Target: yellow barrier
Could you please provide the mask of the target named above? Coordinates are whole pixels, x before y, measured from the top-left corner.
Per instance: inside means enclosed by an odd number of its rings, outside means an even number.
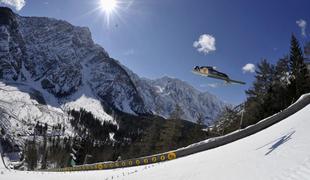
[[[177,158],[177,156],[175,152],[170,152],[164,154],[151,156],[143,158],[139,158],[135,159],[121,161],[115,162],[111,162],[101,163],[90,165],[85,165],[70,167],[53,169],[46,170],[48,171],[61,172],[76,171],[80,171],[97,170],[110,169],[126,167],[144,165],[149,164],[156,163],[160,161],[165,161],[172,160]]]
[[[168,154],[168,160],[171,160],[176,159],[176,153],[174,152],[172,152]]]
[[[148,159],[145,159],[143,160],[144,164],[148,164]]]
[[[104,166],[102,164],[98,164],[97,163],[96,168],[100,170],[103,169]]]

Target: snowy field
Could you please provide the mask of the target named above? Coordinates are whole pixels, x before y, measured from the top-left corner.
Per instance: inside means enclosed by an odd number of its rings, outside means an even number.
[[[53,173],[9,171],[5,169],[0,161],[0,179],[7,180],[57,180],[55,179],[82,180],[86,179],[95,180],[113,180],[117,179],[140,180],[171,180],[175,179],[180,180],[248,180],[289,180],[293,179],[300,180],[310,180],[310,104],[299,112],[280,122],[260,132],[253,135],[218,148],[199,153],[186,157],[170,161],[152,165],[121,169],[97,171],[81,172]]]

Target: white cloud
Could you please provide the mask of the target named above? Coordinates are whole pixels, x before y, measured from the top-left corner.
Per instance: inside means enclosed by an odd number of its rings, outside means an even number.
[[[296,24],[301,28],[301,33],[304,37],[308,36],[306,34],[306,30],[307,22],[305,20],[301,19],[297,21],[296,20]]]
[[[199,37],[198,41],[195,41],[193,44],[194,47],[197,48],[198,51],[203,53],[206,54],[210,53],[211,52],[216,50],[215,43],[216,40],[215,39],[212,35],[206,34],[204,34]]]
[[[216,88],[220,86],[218,83],[211,83],[207,85],[212,88]]]
[[[21,10],[25,5],[26,4],[25,0],[0,0],[0,4],[2,4],[8,6],[14,7],[17,11]]]
[[[253,73],[255,72],[255,65],[250,63],[246,64],[243,68],[242,67],[243,73],[248,73],[246,72]]]
[[[200,84],[199,86],[202,88],[208,88],[206,87],[214,88],[218,88],[218,87],[226,85],[223,83],[209,83],[207,84]]]

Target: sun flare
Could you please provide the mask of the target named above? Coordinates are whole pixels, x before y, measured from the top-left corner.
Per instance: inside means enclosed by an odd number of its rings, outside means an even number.
[[[100,7],[105,13],[110,14],[116,9],[118,5],[118,1],[116,0],[100,0]]]

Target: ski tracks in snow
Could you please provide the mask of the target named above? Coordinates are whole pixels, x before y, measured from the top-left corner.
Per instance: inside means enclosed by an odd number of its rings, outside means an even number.
[[[305,159],[305,161],[296,167],[284,170],[284,171],[285,172],[280,175],[272,178],[272,180],[281,180],[285,179],[290,180],[309,180],[310,172],[310,157],[309,157]]]

